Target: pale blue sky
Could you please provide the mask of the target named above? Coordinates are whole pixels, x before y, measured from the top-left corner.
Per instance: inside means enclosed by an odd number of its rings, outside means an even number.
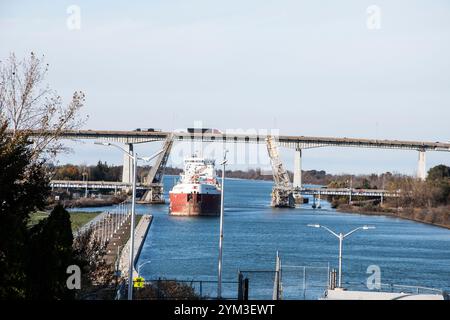
[[[450,3],[444,0],[426,1],[302,1],[296,0],[260,1],[221,1],[201,0],[179,1],[62,1],[0,1],[0,60],[13,51],[21,57],[30,51],[45,55],[50,67],[48,82],[64,96],[69,97],[73,90],[83,90],[87,96],[85,112],[91,117],[84,128],[125,130],[140,127],[155,127],[167,130],[192,127],[195,121],[202,121],[205,126],[223,129],[280,129],[281,134],[443,141],[450,141]],[[416,171],[417,152],[324,148],[304,151],[304,169],[323,169],[333,172],[371,173],[389,170],[412,174]],[[119,164],[122,158],[113,150],[100,150],[89,142],[82,145],[75,145],[75,153],[60,158],[61,162],[94,163],[100,159]],[[67,7],[74,4],[81,8],[81,30],[72,31],[66,27]],[[381,30],[369,30],[366,25],[367,17],[366,8],[376,4],[381,10]],[[428,167],[440,163],[450,164],[450,153],[427,153]],[[282,150],[287,167],[292,167],[292,150]],[[145,154],[157,149],[155,143],[137,148]]]

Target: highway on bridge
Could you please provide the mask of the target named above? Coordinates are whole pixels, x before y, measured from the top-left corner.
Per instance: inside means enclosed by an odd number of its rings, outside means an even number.
[[[128,144],[144,143],[156,141],[163,141],[172,133],[175,141],[182,141],[199,140],[207,142],[256,143],[266,143],[267,134],[218,133],[198,132],[194,133],[184,132],[143,131],[120,131],[98,130],[68,130],[61,133],[62,137],[68,139],[94,139],[118,142]],[[439,151],[450,152],[450,143],[438,142],[411,141],[397,140],[384,140],[352,138],[321,137],[299,136],[274,135],[275,139],[281,146],[304,149],[330,146],[339,147],[347,147],[370,148],[393,149],[413,150],[422,151]],[[30,135],[45,135],[52,132],[30,131]]]

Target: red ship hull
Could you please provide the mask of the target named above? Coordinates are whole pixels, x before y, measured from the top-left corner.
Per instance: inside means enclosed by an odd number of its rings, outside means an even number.
[[[170,193],[170,215],[197,216],[216,216],[220,215],[221,194],[210,194],[188,193]]]

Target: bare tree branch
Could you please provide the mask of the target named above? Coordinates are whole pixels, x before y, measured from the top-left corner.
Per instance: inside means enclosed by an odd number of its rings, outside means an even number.
[[[44,56],[38,57],[32,52],[29,57],[19,61],[13,53],[4,61],[0,61],[0,120],[6,121],[14,135],[19,131],[35,130],[47,133],[33,139],[33,159],[41,158],[45,159],[52,158],[58,153],[66,150],[60,140],[62,131],[79,129],[84,123],[86,119],[82,119],[79,115],[85,101],[85,94],[79,90],[74,92],[69,103],[64,105],[61,97],[45,83],[49,65],[45,63]]]

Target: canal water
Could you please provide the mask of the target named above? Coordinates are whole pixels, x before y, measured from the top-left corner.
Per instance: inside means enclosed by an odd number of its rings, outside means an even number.
[[[277,209],[269,207],[272,182],[247,180],[227,179],[225,189],[224,245],[223,254],[223,292],[225,297],[236,297],[238,270],[242,271],[244,276],[249,278],[250,296],[254,298],[271,299],[273,284],[273,274],[277,250],[282,261],[283,271],[283,294],[285,298],[317,298],[323,291],[327,283],[328,268],[338,268],[338,239],[322,229],[308,227],[307,224],[322,224],[337,232],[346,232],[363,225],[372,225],[377,229],[358,231],[343,241],[343,282],[345,287],[358,289],[365,286],[370,275],[366,270],[370,267],[381,270],[381,283],[421,286],[450,290],[450,230],[405,220],[380,216],[369,216],[336,212],[324,201],[321,209],[312,209],[310,204],[294,209]],[[137,265],[150,261],[141,267],[140,274],[147,279],[174,279],[191,281],[196,286],[202,281],[203,294],[215,295],[217,275],[219,217],[174,217],[168,215],[168,204],[162,205],[137,205],[137,213],[151,213],[154,218]],[[166,176],[165,189],[167,194],[174,182],[174,177]],[[85,210],[99,211],[99,207]],[[111,206],[104,210],[113,210]]]

